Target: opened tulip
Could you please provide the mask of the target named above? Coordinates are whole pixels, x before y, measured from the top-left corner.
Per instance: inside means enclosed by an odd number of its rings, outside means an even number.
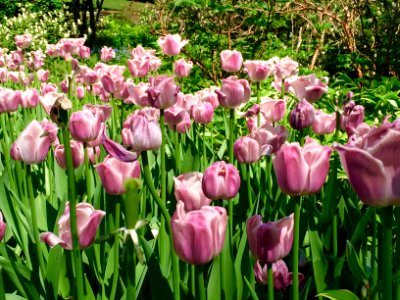
[[[109,61],[116,57],[114,56],[116,55],[114,50],[110,47],[108,47],[104,46],[100,51],[100,59],[103,61]]]
[[[259,82],[263,81],[274,72],[275,65],[270,61],[252,60],[248,60],[244,62],[244,69],[247,73],[252,82]]]
[[[247,80],[243,79],[239,79],[235,76],[231,76],[222,80],[222,86],[220,90],[215,90],[218,95],[219,104],[225,108],[234,108],[238,107],[242,104],[246,103],[250,99],[251,93],[250,86]]]
[[[28,48],[32,41],[32,35],[30,34],[24,34],[22,35],[17,35],[14,37],[15,43],[18,48]]]
[[[0,210],[0,241],[2,240],[5,234],[6,227],[6,223],[4,222],[2,213]]]
[[[150,85],[149,89],[147,91],[149,101],[152,106],[159,109],[165,109],[174,105],[177,101],[177,96],[179,91],[179,87],[174,83],[174,78],[164,75],[160,75],[156,77],[152,77],[149,79]]]
[[[182,40],[180,35],[179,34],[175,34],[173,35],[169,34],[167,35],[159,38],[157,42],[160,47],[165,55],[172,56],[180,54],[181,50],[188,42],[188,40]]]
[[[365,114],[365,108],[361,105],[356,105],[354,101],[352,100],[345,105],[343,111],[344,109],[342,116],[341,114],[340,123],[341,129],[346,131],[347,132],[351,131],[353,129],[351,128],[356,128],[357,126],[363,122]]]
[[[221,67],[224,71],[229,72],[238,72],[241,68],[243,62],[243,58],[241,53],[239,51],[233,50],[234,51],[229,50],[225,50],[220,53]]]
[[[352,186],[354,190],[362,201],[367,205],[383,207],[393,205],[400,206],[400,162],[399,158],[400,148],[400,122],[396,121],[392,123],[386,121],[380,126],[366,131],[363,135],[351,138],[348,144],[344,145],[337,145],[335,149],[339,152],[340,158]]]
[[[184,59],[180,59],[174,62],[174,71],[176,76],[179,77],[187,77],[192,69],[193,67],[193,63],[190,61],[185,61]]]
[[[329,160],[332,149],[327,146],[321,146],[314,140],[308,137],[307,137],[303,148],[297,143],[293,143],[282,146],[273,159],[273,164],[279,187],[285,193],[292,196],[313,194],[319,191],[325,182],[329,169]]]
[[[260,147],[260,155],[270,155],[276,153],[281,147],[285,142],[289,134],[287,130],[284,126],[272,126],[266,125],[255,129],[251,131],[250,137],[256,140]]]
[[[210,123],[213,119],[214,113],[214,109],[211,103],[207,102],[197,102],[199,103],[193,105],[191,110],[191,114],[195,122],[201,124],[206,124]]]
[[[79,142],[72,140],[70,142],[71,148],[72,160],[73,168],[77,168],[84,163],[84,153],[83,144]],[[54,151],[54,155],[59,166],[63,169],[67,169],[67,165],[65,155],[65,148],[63,144],[60,144],[55,147]]]
[[[171,127],[173,127],[172,128],[178,124],[183,121],[184,118],[186,113],[187,113],[184,109],[179,106],[175,104],[164,111],[165,117],[165,123]]]
[[[139,77],[139,78],[147,76],[150,70],[150,60],[148,59],[131,59],[133,60],[128,60],[128,67],[130,72],[133,77]]]
[[[329,134],[334,132],[336,128],[336,113],[328,114],[327,114],[320,110],[315,111],[315,116],[314,121],[312,125],[312,129],[314,133],[323,135],[324,134]]]
[[[21,95],[20,91],[15,91],[11,89],[5,88],[0,88],[0,113],[7,112],[13,112],[17,110],[19,105],[21,102]]]
[[[225,163],[224,161],[218,161],[213,164],[206,169],[202,181],[202,186],[204,194],[209,198],[214,200],[219,199],[230,199],[236,196],[239,190],[240,186],[240,177],[238,171],[234,165]]]
[[[32,120],[28,125],[22,132],[17,139],[12,145],[10,150],[10,154],[13,159],[22,161],[27,164],[39,163],[45,160],[47,156],[50,146],[56,141],[57,137],[57,133],[58,129],[56,125],[51,122],[47,120],[40,121]]]
[[[262,223],[262,217],[259,215],[255,215],[249,218],[247,221],[246,227],[250,250],[257,259],[264,263],[273,263],[287,256],[291,250],[293,242],[294,216],[292,213],[291,215],[275,222]]]
[[[98,137],[100,133],[102,120],[101,121],[101,116],[100,112],[94,111],[90,109],[83,109],[83,110],[72,113],[70,117],[69,126],[70,131],[73,138],[74,139],[81,142],[88,142],[94,140]]]
[[[185,211],[184,202],[178,202],[175,212],[171,219],[173,245],[176,253],[180,259],[188,263],[196,265],[206,264],[221,253],[224,245],[227,221],[227,214],[224,208],[216,206],[204,206],[197,210]]]
[[[293,93],[299,100],[306,99],[308,102],[313,103],[319,100],[322,96],[322,95],[328,91],[327,85],[317,78],[314,74],[303,76],[296,76],[288,78],[287,82],[289,86],[289,91]]]
[[[88,203],[79,203],[76,205],[77,231],[80,249],[84,249],[90,246],[94,242],[97,229],[103,218],[105,216],[105,212],[100,210],[95,210],[93,206]],[[70,209],[69,204],[67,201],[63,214],[58,221],[58,236],[51,232],[45,232],[40,234],[40,239],[51,247],[55,246],[58,244],[65,249],[72,250],[72,238],[70,222]]]
[[[206,197],[202,189],[202,182],[203,174],[199,172],[191,172],[184,174],[177,176],[179,177],[174,177],[174,194],[177,201],[182,201],[185,205],[185,210],[187,211],[200,209],[203,206],[209,205],[212,200]]]
[[[27,108],[32,108],[36,107],[39,103],[39,94],[37,90],[35,89],[28,89],[26,90],[21,92],[20,96],[21,102],[22,107]]]

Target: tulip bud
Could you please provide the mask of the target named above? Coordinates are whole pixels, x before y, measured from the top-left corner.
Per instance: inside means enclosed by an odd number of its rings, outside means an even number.
[[[315,111],[313,105],[308,102],[307,100],[303,99],[295,106],[295,108],[291,111],[290,116],[289,122],[291,126],[291,127],[297,130],[302,130],[312,125],[314,121],[315,115]]]
[[[3,220],[3,216],[1,210],[0,213],[0,241],[2,240],[5,234],[6,227],[6,223]]]
[[[159,46],[162,50],[165,55],[172,56],[178,55],[181,51],[181,50],[188,42],[188,40],[181,40],[181,36],[179,34],[175,34],[173,35],[169,34],[167,35],[159,38],[157,42]]]
[[[180,59],[174,62],[174,71],[176,76],[179,77],[187,77],[193,67],[193,63],[190,61],[188,61],[188,62],[183,59]]]
[[[176,210],[171,219],[172,234],[173,240],[173,244],[176,254],[185,262],[196,265],[206,264],[219,255],[222,250],[224,245],[227,221],[227,216],[225,208],[214,206],[204,206],[197,210],[186,212],[184,208],[184,203],[180,201],[177,205]]]
[[[70,142],[71,148],[73,167],[75,169],[82,165],[84,161],[84,153],[83,144],[79,142],[72,140]],[[63,144],[60,144],[55,147],[54,152],[55,157],[58,164],[62,169],[67,169],[67,165],[65,155],[65,149]]]
[[[177,95],[179,91],[179,87],[175,83],[173,77],[169,77],[164,75],[161,75],[156,77],[152,77],[149,79],[150,87],[147,91],[148,96],[149,100],[153,107],[161,109],[165,109],[175,104],[177,100]]]
[[[247,136],[243,136],[238,139],[234,144],[234,152],[235,156],[239,163],[252,163],[258,161],[260,157],[260,148],[259,144],[256,140],[252,138]]]
[[[240,177],[238,171],[234,165],[225,163],[224,161],[218,161],[213,164],[206,169],[202,181],[202,186],[204,194],[209,198],[214,200],[217,199],[230,199],[236,196],[239,190],[240,186]]]
[[[90,109],[83,109],[83,110],[72,113],[70,118],[69,127],[72,137],[76,140],[82,142],[87,142],[95,139],[99,136],[101,128],[101,121],[100,114],[92,112]]]
[[[198,103],[193,105],[191,111],[192,116],[194,121],[201,124],[206,124],[210,123],[213,119],[214,113],[214,109],[211,103],[207,102],[200,102]]]
[[[222,85],[221,89],[216,91],[220,105],[226,108],[235,108],[246,102],[250,99],[251,93],[250,86],[247,80],[243,79],[239,79],[235,76],[231,76],[222,80]]]
[[[241,68],[243,60],[242,55],[239,51],[233,50],[234,51],[229,50],[225,50],[220,53],[221,67],[224,71],[229,72],[238,72]]]

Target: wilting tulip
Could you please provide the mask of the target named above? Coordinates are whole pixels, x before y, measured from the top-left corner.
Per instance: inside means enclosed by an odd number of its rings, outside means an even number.
[[[6,223],[4,222],[2,213],[0,210],[0,241],[2,240],[5,234],[6,227]]]
[[[225,50],[220,53],[221,67],[224,71],[229,72],[238,72],[241,68],[243,61],[242,55],[239,51],[233,50],[234,51],[229,50]]]
[[[161,76],[153,77],[149,78],[150,86],[147,92],[149,100],[153,107],[160,109],[165,109],[173,105],[177,102],[177,95],[179,91],[179,87],[175,83],[173,77],[169,77],[164,75],[159,75]]]
[[[72,158],[73,168],[77,168],[84,163],[84,153],[83,144],[79,142],[72,140],[71,139],[70,143]],[[65,148],[63,144],[60,144],[55,147],[54,151],[54,155],[59,166],[63,169],[67,169],[67,165],[65,155]]]
[[[192,69],[193,67],[193,63],[190,61],[185,61],[184,59],[180,59],[174,62],[174,71],[176,76],[179,77],[187,77]]]
[[[218,161],[213,164],[206,169],[202,181],[202,186],[204,194],[209,198],[214,200],[217,199],[230,199],[236,196],[239,190],[240,186],[240,177],[238,171],[234,165],[225,163],[224,161]]]
[[[182,201],[185,205],[185,211],[197,210],[204,206],[209,205],[212,200],[206,197],[202,189],[202,182],[203,174],[199,172],[192,172],[184,174],[174,177],[174,194],[177,201]]]
[[[88,142],[95,139],[99,136],[101,128],[101,118],[100,113],[96,112],[96,114],[89,109],[83,109],[83,110],[72,113],[70,117],[69,126],[70,131],[73,138],[74,139],[81,142]]]
[[[252,163],[258,161],[260,158],[260,147],[258,141],[248,136],[243,136],[238,138],[234,144],[234,154],[239,163]]]
[[[103,61],[109,61],[115,58],[115,50],[110,47],[108,47],[104,46],[100,51],[100,59]]]
[[[299,195],[306,195],[318,192],[322,187],[325,182],[329,169],[329,159],[332,149],[327,146],[321,146],[314,140],[308,137],[307,136],[304,147],[300,147],[299,143],[293,143],[282,146],[273,159],[273,164],[279,187],[285,193],[292,196]]]
[[[22,132],[17,139],[11,146],[10,152],[12,159],[22,161],[27,164],[39,163],[45,160],[49,150],[51,144],[55,142],[57,138],[57,133],[58,129],[56,125],[51,122],[47,120],[39,121],[34,120],[28,124],[28,125]]]
[[[335,131],[336,127],[336,113],[328,114],[325,113],[320,110],[315,111],[315,116],[314,121],[312,125],[312,129],[314,133],[322,135],[327,134],[333,133]]]
[[[213,119],[214,113],[214,109],[211,103],[207,102],[200,102],[198,103],[193,105],[191,110],[191,114],[195,122],[201,124],[206,124],[210,123]]]
[[[188,263],[196,265],[206,264],[219,255],[222,250],[224,245],[227,221],[227,214],[224,208],[216,206],[204,206],[197,210],[186,212],[184,207],[184,203],[180,201],[177,205],[176,210],[171,219],[172,234],[174,249],[179,258]]]
[[[313,106],[313,105],[303,98],[299,103],[297,103],[295,107],[290,113],[289,124],[290,122],[291,127],[297,130],[302,130],[309,127],[313,124],[315,117],[315,110]]]
[[[100,210],[95,210],[93,206],[88,203],[78,203],[76,206],[77,230],[79,242],[79,248],[84,249],[90,246],[94,242],[97,229],[102,220],[105,215],[105,212]],[[45,232],[40,234],[40,239],[51,247],[53,247],[58,244],[65,249],[72,250],[72,236],[70,227],[70,211],[69,202],[67,202],[63,213],[58,222],[58,236],[51,232]]]
[[[100,177],[103,186],[107,193],[113,195],[120,195],[125,193],[124,183],[127,179],[132,178],[139,178],[140,174],[140,165],[138,161],[130,162],[123,162],[117,159],[110,156],[107,156],[102,163],[100,163],[95,166],[96,170]]]
[[[385,121],[381,126],[371,129],[361,136],[356,139],[351,139],[349,143],[345,145],[337,145],[335,148],[339,153],[341,161],[353,188],[361,200],[367,205],[384,207],[392,205],[400,206],[400,162],[398,155],[400,148],[400,122],[397,120],[392,123]]]
[[[248,60],[244,62],[244,70],[248,75],[252,82],[259,82],[263,81],[274,72],[275,65],[270,61],[252,60]]]
[[[294,216],[292,213],[291,215],[275,222],[262,223],[262,217],[259,215],[255,215],[249,218],[246,225],[249,247],[254,256],[263,263],[273,263],[283,258],[288,255],[292,247],[293,241],[294,220]]]
[[[21,35],[17,35],[14,37],[15,43],[18,48],[28,48],[31,43],[32,39],[32,35],[30,34],[25,34]]]
[[[288,78],[287,82],[289,86],[289,91],[292,91],[299,100],[306,99],[308,102],[313,103],[320,99],[324,93],[328,91],[327,85],[317,78],[316,78],[314,74],[303,76],[296,76]]]
[[[220,105],[226,108],[235,108],[246,102],[250,99],[251,93],[250,86],[247,80],[243,79],[239,79],[235,76],[231,76],[222,80],[222,86],[220,90],[216,90],[218,97]]]
[[[279,290],[285,290],[288,286],[292,285],[293,277],[292,272],[289,272],[286,264],[282,259],[272,263],[273,276],[274,280],[274,289]],[[267,274],[267,263],[262,267],[259,260],[257,260],[254,266],[254,272],[255,278],[257,282],[263,285],[268,285]],[[298,273],[299,282],[304,281],[304,276],[302,273]]]
[[[165,55],[172,56],[174,56],[180,54],[181,50],[188,42],[188,40],[181,40],[181,36],[179,34],[175,34],[173,35],[169,34],[167,35],[159,38],[157,42],[159,46]]]

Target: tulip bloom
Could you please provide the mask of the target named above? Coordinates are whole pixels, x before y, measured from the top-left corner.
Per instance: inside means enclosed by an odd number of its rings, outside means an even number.
[[[234,165],[225,163],[224,161],[218,161],[213,164],[206,169],[202,181],[202,186],[204,194],[209,198],[214,200],[219,199],[230,199],[236,196],[239,190],[240,186],[240,177],[238,171]]]
[[[346,131],[347,132],[352,130],[352,128],[356,128],[357,126],[363,122],[365,114],[365,108],[361,105],[355,105],[355,101],[351,100],[344,107],[344,111],[342,115],[341,114],[340,123],[341,129]]]
[[[5,234],[6,226],[6,222],[5,224],[3,220],[3,216],[0,210],[0,241],[2,240]]]
[[[147,76],[150,70],[150,60],[148,59],[131,59],[133,60],[128,60],[128,68],[130,72],[133,77],[139,77],[139,78]]]
[[[77,228],[80,249],[84,249],[90,246],[94,242],[97,229],[105,214],[105,212],[100,210],[96,210],[88,203],[78,203],[76,206]],[[51,247],[53,247],[58,244],[65,249],[72,250],[72,236],[70,228],[70,211],[69,202],[67,202],[65,208],[63,215],[60,218],[58,222],[58,236],[51,232],[40,233],[40,239]]]
[[[22,161],[27,164],[39,163],[45,160],[47,156],[51,144],[55,142],[57,138],[57,133],[58,129],[55,124],[47,120],[40,121],[33,120],[22,132],[17,139],[12,145],[10,150],[10,154],[13,159]]]
[[[273,159],[273,164],[278,184],[282,191],[287,194],[293,196],[302,195],[306,195],[318,192],[322,187],[325,182],[329,169],[329,160],[332,149],[327,146],[321,146],[314,140],[308,137],[307,136],[304,147],[300,147],[299,143],[293,143],[282,146]]]
[[[252,163],[258,161],[260,158],[260,147],[258,141],[248,136],[242,136],[244,137],[239,137],[234,144],[234,154],[239,163]]]
[[[115,195],[120,195],[125,193],[124,183],[127,179],[132,178],[139,178],[140,174],[140,165],[138,161],[130,162],[123,162],[119,160],[108,155],[103,162],[95,166],[96,170],[99,175],[104,188],[108,194]]]
[[[213,119],[214,113],[214,109],[211,103],[207,102],[200,102],[192,106],[191,113],[193,120],[197,123],[202,124],[206,124],[210,123]]]
[[[190,61],[185,61],[184,59],[180,59],[174,62],[174,71],[176,76],[179,77],[187,77],[193,67],[193,63]]]
[[[186,212],[184,208],[184,203],[180,201],[177,205],[176,210],[171,219],[172,234],[173,240],[173,244],[176,254],[184,261],[191,264],[198,265],[206,264],[219,255],[222,250],[224,245],[227,221],[227,214],[225,208],[214,206],[204,206],[197,210]]]
[[[243,79],[239,79],[235,76],[231,76],[222,80],[222,86],[220,90],[216,90],[218,97],[220,105],[226,108],[235,108],[246,102],[250,99],[251,93],[250,86],[247,80]]]
[[[188,211],[201,209],[202,206],[205,206],[210,204],[212,200],[206,197],[202,189],[202,182],[203,174],[199,172],[193,172],[184,174],[174,177],[174,194],[177,201],[182,201],[185,205],[185,209]]]
[[[90,109],[83,109],[83,110],[72,113],[70,117],[69,126],[70,131],[73,138],[74,139],[81,142],[88,142],[94,140],[99,136],[101,128],[101,116],[100,112],[94,111]]]
[[[397,156],[400,150],[400,132],[399,119],[393,123],[385,122],[379,127],[368,130],[361,136],[352,138],[348,144],[344,145],[337,145],[335,148],[339,153],[341,161],[353,188],[359,197],[365,204],[373,206],[384,207],[392,205],[400,206],[400,161]]]
[[[70,141],[72,157],[73,168],[77,168],[84,163],[84,153],[83,144],[79,142],[72,140]],[[59,166],[63,169],[67,169],[67,165],[65,157],[65,149],[63,144],[60,144],[55,147],[54,151],[54,155]]]
[[[259,215],[255,215],[249,218],[246,225],[247,235],[249,243],[249,247],[254,256],[263,263],[273,263],[283,258],[288,255],[292,247],[293,241],[294,220],[294,216],[292,213],[291,215],[275,222],[262,223],[262,217]]]
[[[33,89],[28,89],[24,91],[21,92],[20,97],[22,107],[27,108],[32,108],[36,107],[39,103],[39,94],[37,90],[32,88]]]
[[[234,51],[229,50],[225,50],[220,53],[221,67],[224,71],[229,72],[238,72],[241,68],[243,61],[242,55],[239,51],[233,50]]]
[[[172,56],[174,56],[180,54],[181,50],[188,42],[188,40],[181,40],[181,36],[178,34],[173,34],[175,35],[168,34],[168,35],[161,37],[157,40],[157,42],[159,46],[165,55]]]
[[[14,37],[15,43],[18,48],[28,48],[31,43],[32,39],[32,35],[30,34],[25,34],[21,35],[17,35]]]
[[[336,113],[328,114],[325,113],[320,110],[315,111],[315,116],[314,121],[312,125],[312,129],[314,133],[323,135],[324,134],[329,134],[334,132],[336,128]]]
[[[260,147],[260,155],[270,155],[275,153],[279,150],[286,140],[288,136],[288,130],[283,126],[277,126],[275,127],[266,125],[263,127],[252,130],[250,137],[256,140]]]
[[[0,113],[7,112],[13,112],[17,110],[19,105],[21,102],[21,95],[20,91],[15,91],[11,89],[5,88],[0,88]]]
[[[173,77],[169,77],[164,75],[161,75],[156,77],[152,77],[149,79],[150,87],[147,91],[148,96],[149,100],[153,107],[160,109],[165,109],[173,105],[177,102],[177,95],[179,91],[179,87],[175,83]]]
[[[313,124],[315,117],[315,110],[312,104],[307,101],[303,98],[299,103],[297,103],[295,107],[290,113],[289,124],[290,122],[291,127],[297,130],[302,130],[309,127]]]
[[[264,81],[269,75],[273,74],[275,66],[274,65],[271,61],[251,60],[246,60],[244,63],[244,70],[248,75],[252,82],[259,82]]]
[[[116,55],[114,50],[110,47],[108,47],[104,46],[100,51],[100,59],[103,61],[109,61],[116,57],[114,56]]]

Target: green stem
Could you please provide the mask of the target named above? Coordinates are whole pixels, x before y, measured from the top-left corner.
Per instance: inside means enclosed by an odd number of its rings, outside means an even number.
[[[396,207],[395,209],[396,219],[396,225],[397,223],[396,232],[396,252],[395,261],[394,265],[399,267],[400,263],[400,208]],[[395,299],[400,299],[400,279],[396,279],[395,286]]]
[[[245,169],[247,174],[246,175],[246,180],[247,194],[249,206],[249,207],[252,212],[253,207],[253,203],[251,189],[251,180],[250,176],[251,166],[250,164],[246,165],[245,164],[244,169]]]
[[[175,144],[175,171],[176,175],[179,175],[180,173],[181,152],[180,137],[179,132],[175,130],[174,132]]]
[[[299,282],[298,275],[299,253],[299,235],[300,217],[302,197],[300,196],[296,196],[298,197],[293,197],[294,203],[295,204],[294,211],[294,232],[293,249],[292,266],[293,282],[292,291],[293,289],[292,295],[292,299],[294,300],[298,300],[299,298]]]
[[[206,142],[206,125],[202,125],[203,127],[203,133],[202,142],[203,150],[202,154],[203,162],[203,166],[202,170],[204,171],[207,167],[207,159]]]
[[[84,158],[85,170],[86,188],[87,200],[89,203],[92,197],[91,179],[91,172],[90,167],[88,154],[87,145],[88,144],[84,143]]]
[[[33,235],[36,248],[40,271],[42,278],[42,279],[44,283],[46,277],[45,276],[46,272],[45,271],[45,266],[43,258],[41,249],[41,245],[39,237],[39,231],[37,223],[37,215],[35,202],[33,190],[32,176],[31,169],[31,165],[27,165],[27,179],[28,189],[29,199],[31,214],[31,220],[33,232]]]
[[[5,291],[3,281],[2,268],[0,265],[0,300],[6,300],[5,293]]]
[[[62,131],[65,150],[65,159],[67,164],[68,184],[68,195],[70,211],[70,221],[72,240],[72,250],[73,254],[72,257],[74,268],[75,282],[73,286],[75,286],[75,293],[78,300],[84,299],[84,290],[83,286],[84,280],[83,275],[81,255],[79,248],[79,241],[77,225],[76,206],[77,205],[75,187],[75,177],[72,159],[72,155],[70,143],[70,138],[69,133],[67,129],[63,128]]]
[[[256,94],[257,104],[260,105],[260,96],[261,82],[257,82],[256,85]],[[257,127],[260,127],[261,119],[261,109],[257,114]]]
[[[372,223],[373,221],[372,228],[373,232],[371,248],[371,265],[372,285],[372,289],[370,290],[374,290],[377,286],[378,278],[377,262],[376,258],[377,254],[376,252],[377,248],[377,219],[376,221],[377,216],[376,212],[376,208],[372,208],[374,209]],[[378,293],[375,293],[373,300],[378,300]]]
[[[190,266],[189,264],[190,270],[190,289],[193,296],[194,298],[196,295],[196,266],[191,264]]]
[[[126,267],[129,272],[126,272],[126,300],[135,300],[136,298],[136,285],[135,281],[136,273],[135,271],[136,267],[136,255],[133,241],[131,239],[129,235],[126,242]]]
[[[197,284],[196,295],[196,299],[201,300],[206,300],[206,293],[204,284],[203,267],[202,265],[198,265],[195,267],[196,271],[196,280]]]
[[[269,300],[273,300],[274,298],[274,277],[272,264],[268,264],[267,267],[268,287],[268,298]]]
[[[393,209],[390,205],[389,207],[382,208],[381,212],[382,228],[381,227],[382,241],[379,247],[382,247],[382,257],[381,261],[382,267],[382,299],[392,299],[393,289],[392,258],[393,253],[392,250],[392,240],[393,238],[392,227]]]
[[[233,108],[231,109],[230,110],[230,117],[229,122],[230,120],[229,129],[229,145],[228,149],[229,153],[229,162],[233,164],[234,158],[233,146],[234,142],[234,135],[235,117],[235,109]]]
[[[162,135],[162,142],[160,151],[161,157],[161,198],[163,203],[166,203],[166,187],[167,189],[166,175],[165,146],[166,133],[165,130],[164,109],[160,109],[160,124]]]
[[[114,239],[114,266],[113,279],[111,292],[110,297],[110,299],[115,299],[116,292],[119,276],[119,233],[116,233]],[[118,199],[114,199],[118,202],[116,202],[115,211],[115,229],[118,230],[120,226],[120,220],[121,208],[120,199],[116,197]],[[132,272],[132,270],[131,269],[128,273]]]

